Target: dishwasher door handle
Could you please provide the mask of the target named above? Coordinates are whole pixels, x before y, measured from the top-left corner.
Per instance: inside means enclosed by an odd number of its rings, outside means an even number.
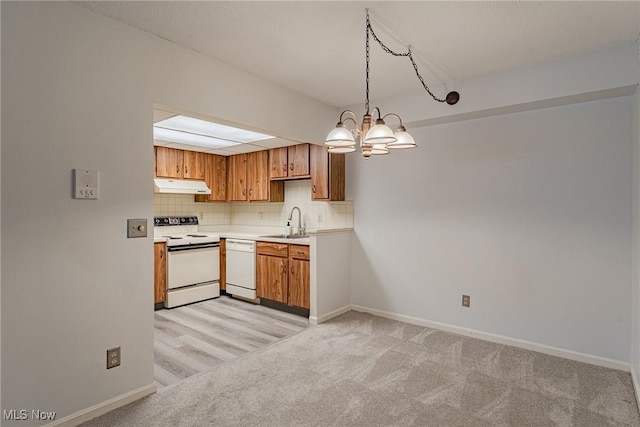
[[[255,252],[255,242],[248,240],[242,240],[226,239],[226,250],[229,251],[254,252]]]

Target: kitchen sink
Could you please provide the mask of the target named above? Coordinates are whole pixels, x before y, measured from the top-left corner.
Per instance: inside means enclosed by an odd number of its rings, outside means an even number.
[[[289,239],[297,239],[310,237],[307,235],[300,235],[292,234],[294,235],[284,234],[281,234],[277,235],[269,235],[261,236],[259,237],[270,238]]]

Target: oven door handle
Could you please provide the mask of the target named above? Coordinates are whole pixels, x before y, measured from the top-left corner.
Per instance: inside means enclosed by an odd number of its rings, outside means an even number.
[[[220,245],[218,241],[213,243],[205,243],[195,244],[180,246],[168,246],[167,248],[167,252],[172,252],[185,251],[197,249],[212,248],[219,248]]]

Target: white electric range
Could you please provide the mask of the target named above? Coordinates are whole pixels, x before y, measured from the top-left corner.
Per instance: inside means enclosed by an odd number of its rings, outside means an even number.
[[[171,308],[220,296],[219,281],[220,272],[219,265],[219,234],[198,231],[198,218],[194,216],[188,217],[154,217],[154,237],[163,237],[167,239],[167,295],[164,306]]]

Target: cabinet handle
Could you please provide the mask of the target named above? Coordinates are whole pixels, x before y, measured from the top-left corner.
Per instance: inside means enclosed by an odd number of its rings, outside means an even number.
[[[185,174],[188,174],[188,166],[185,165]]]
[[[245,196],[246,196],[246,189],[243,189],[242,191],[242,195]]]
[[[287,167],[286,163],[283,163],[283,171],[285,172],[287,171]]]
[[[291,274],[295,274],[293,265],[290,270]]]
[[[294,166],[293,163],[290,163],[290,170],[293,171],[294,170]]]
[[[251,189],[249,189],[249,196],[252,196],[253,192],[253,190]]]
[[[316,193],[316,187],[314,184],[312,187],[312,192],[315,193]]]
[[[177,165],[176,168],[176,174],[179,173],[179,165]]]

